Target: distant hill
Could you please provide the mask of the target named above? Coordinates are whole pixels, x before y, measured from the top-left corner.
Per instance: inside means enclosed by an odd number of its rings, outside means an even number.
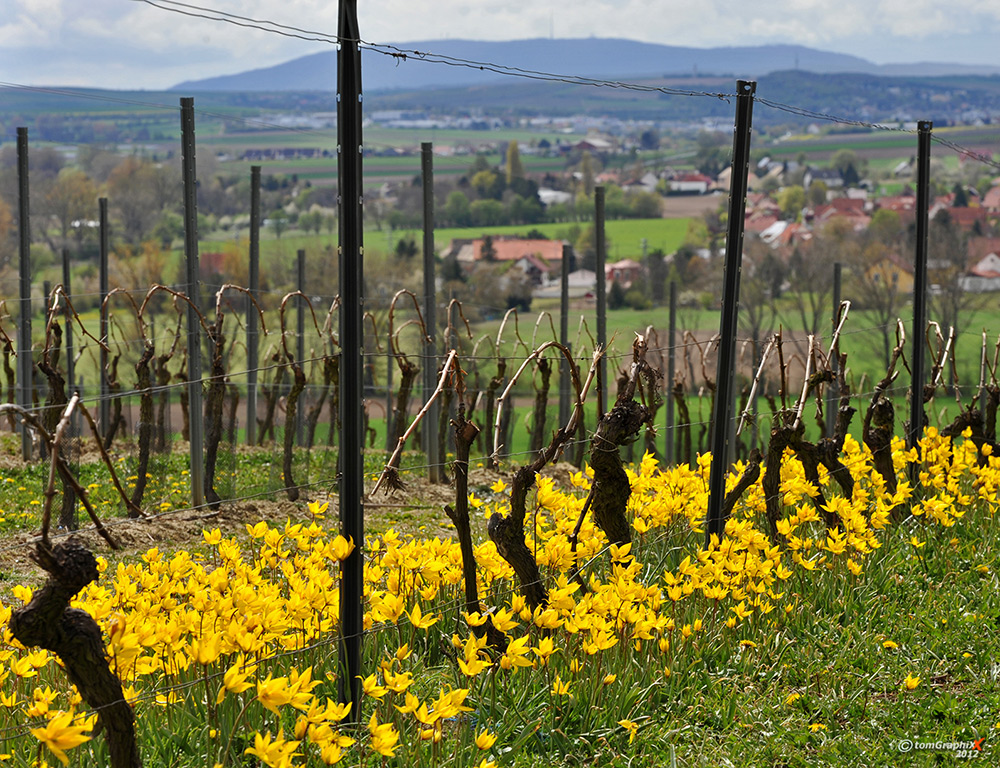
[[[747,47],[692,48],[654,44],[618,39],[590,38],[586,39],[539,39],[499,42],[460,40],[419,41],[397,44],[400,50],[431,52],[440,56],[555,73],[607,78],[698,74],[755,77],[777,70],[800,69],[818,73],[875,71],[877,66],[861,58],[792,45],[774,45]],[[274,66],[231,75],[179,83],[173,90],[192,91],[216,91],[335,90],[336,52],[330,51],[306,56]],[[416,56],[396,57],[365,49],[362,64],[366,91],[407,90],[424,87],[465,87],[509,77],[472,67],[454,66],[426,61]]]
[[[817,74],[800,70],[775,71],[757,78],[757,96],[779,104],[761,103],[754,108],[754,124],[805,124],[819,120],[816,115],[836,115],[854,121],[910,121],[927,118],[939,126],[976,120],[994,120],[1000,113],[1000,78],[969,75],[942,77],[890,77],[860,73]],[[413,89],[372,94],[365,100],[369,111],[392,110],[418,114],[442,114],[468,112],[497,115],[613,115],[623,119],[687,121],[718,118],[731,123],[733,111],[731,100],[670,94],[669,89],[713,93],[732,93],[735,84],[730,76],[632,78],[631,82],[665,90],[636,91],[511,78],[488,86]],[[787,110],[780,105],[794,105],[797,109]]]
[[[757,78],[775,71],[794,70],[816,73],[858,73],[899,76],[985,75],[1000,74],[1000,67],[973,66],[943,63],[927,63],[878,65],[858,57],[794,45],[775,45],[705,48],[682,47],[606,38],[566,39],[538,39],[496,42],[464,40],[440,40],[397,43],[398,50],[428,52],[455,60],[486,62],[529,70],[604,78],[723,75],[731,78]],[[513,78],[474,67],[455,66],[423,60],[417,55],[393,56],[369,49],[362,52],[366,92],[475,86]],[[333,50],[298,58],[279,65],[230,75],[183,82],[172,88],[176,91],[283,91],[336,90],[336,54]]]

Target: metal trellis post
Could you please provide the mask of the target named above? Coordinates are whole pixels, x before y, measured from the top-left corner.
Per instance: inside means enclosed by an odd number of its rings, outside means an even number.
[[[106,435],[110,425],[110,410],[108,372],[108,359],[109,325],[108,310],[106,302],[109,291],[109,237],[108,198],[99,198],[99,296],[100,300],[99,325],[99,337],[102,343],[99,355],[99,405],[98,409],[100,428]]]
[[[71,280],[70,259],[68,249],[64,248],[62,252],[62,281],[66,300],[63,311],[64,323],[65,353],[67,369],[67,395],[71,396],[75,389],[75,366],[73,338],[72,313],[69,304],[71,297]]]
[[[433,148],[432,142],[422,142],[421,147],[421,158],[423,205],[423,269],[424,291],[424,318],[428,338],[424,344],[423,379],[424,401],[430,398],[436,386],[437,379],[436,336],[436,283],[435,278]],[[441,479],[441,472],[437,429],[439,424],[440,410],[436,399],[429,407],[425,420],[426,426],[421,430],[428,467],[428,480],[437,484]]]
[[[597,420],[603,417],[610,399],[607,372],[607,302],[606,281],[605,186],[596,186],[595,191],[595,214],[596,290],[597,313],[596,318],[597,343],[603,353],[598,366],[597,409]]]
[[[257,424],[257,385],[259,360],[258,339],[258,316],[256,308],[251,301],[248,306],[246,331],[247,337],[247,387],[246,438],[248,446],[256,444]],[[259,300],[260,214],[260,198],[261,166],[251,166],[250,232],[249,237],[249,291],[254,300]]]
[[[919,121],[918,127],[917,191],[916,196],[916,245],[914,267],[914,285],[911,366],[912,379],[909,430],[907,437],[907,448],[917,448],[923,433],[923,400],[927,287],[928,233],[931,139],[932,121]],[[912,463],[910,467],[911,484],[916,488],[919,478],[919,463]]]
[[[568,326],[569,318],[569,278],[572,247],[568,242],[564,242],[562,248],[561,278],[560,285],[560,343],[566,350],[570,350]],[[564,357],[560,357],[559,414],[559,427],[564,427],[568,422],[570,417],[571,381],[570,363]]]
[[[713,410],[712,427],[712,460],[710,472],[708,509],[706,531],[706,547],[710,545],[713,536],[722,539],[725,523],[721,513],[725,494],[725,479],[728,472],[731,453],[731,424],[734,414],[733,402],[739,293],[742,256],[753,104],[756,82],[739,80],[737,84],[737,104],[734,137],[731,184],[719,348],[716,377],[717,386]]]
[[[361,674],[362,670],[364,513],[363,434],[363,275],[362,96],[361,61],[356,0],[340,0],[338,34],[341,41],[337,51],[338,171],[340,220],[341,370],[341,433],[340,452],[342,469],[339,498],[342,534],[354,542],[355,548],[342,565],[341,602],[341,639],[338,684],[339,701],[353,703],[349,717],[356,724],[362,718]]]
[[[182,137],[182,162],[185,240],[186,290],[190,300],[186,312],[188,367],[188,392],[191,490],[192,506],[199,507],[204,503],[203,419],[202,404],[202,374],[200,320],[196,307],[200,307],[200,285],[197,216],[197,184],[195,146],[194,99],[190,97],[180,98]]]
[[[31,278],[28,137],[28,128],[17,127],[18,206],[19,236],[19,295],[17,369],[17,402],[25,410],[32,408],[33,366],[31,347]],[[22,456],[25,461],[31,460],[32,439],[29,429],[22,424],[20,429],[22,440]]]
[[[296,353],[299,365],[304,369],[306,365],[305,358],[305,323],[306,303],[303,298],[299,296],[297,318],[297,349]],[[304,445],[304,415],[306,396],[305,390],[300,396],[300,400],[296,412],[296,418],[294,426],[296,433],[296,444],[300,446]],[[297,279],[298,291],[305,294],[306,280],[306,253],[305,249],[298,249],[297,254]]]
[[[675,446],[674,403],[672,391],[676,370],[676,348],[675,344],[676,330],[677,280],[671,280],[669,291],[669,301],[668,350],[668,361],[665,402],[666,419],[665,428],[665,466],[669,467],[674,465]]]
[[[835,434],[838,415],[840,394],[837,379],[839,368],[839,361],[835,355],[830,359],[831,370],[834,375],[834,380],[828,384],[827,392],[826,436],[832,438]],[[842,262],[834,262],[833,293],[832,331],[835,335],[839,320],[842,289]]]

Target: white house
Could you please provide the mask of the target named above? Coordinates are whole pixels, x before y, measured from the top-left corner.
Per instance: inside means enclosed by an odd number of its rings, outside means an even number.
[[[672,193],[685,194],[706,194],[713,182],[712,178],[700,173],[687,173],[683,174],[679,174],[669,181],[669,188]]]
[[[959,278],[959,284],[962,290],[972,293],[982,293],[1000,290],[1000,256],[995,252],[991,252],[970,268],[968,273]]]

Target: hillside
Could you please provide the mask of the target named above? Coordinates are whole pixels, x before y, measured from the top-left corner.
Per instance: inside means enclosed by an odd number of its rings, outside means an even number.
[[[529,70],[605,78],[703,74],[755,77],[780,69],[798,68],[819,73],[873,71],[876,66],[861,58],[798,46],[778,45],[743,47],[695,48],[644,43],[620,39],[591,38],[587,39],[539,39],[499,42],[460,40],[421,41],[397,44],[400,50],[433,52],[436,56],[492,63]],[[505,76],[474,68],[436,63],[411,55],[404,58],[369,49],[363,51],[363,67],[366,91],[396,90],[429,87],[462,87],[494,82]],[[173,90],[193,91],[335,90],[336,52],[332,50],[299,58],[276,66],[178,84]]]
[[[176,138],[179,128],[174,111],[179,95],[196,95],[198,107],[213,114],[203,115],[202,128],[215,123],[221,131],[221,114],[235,118],[235,125],[245,130],[244,118],[264,120],[256,129],[264,130],[269,114],[303,114],[336,111],[334,94],[325,90],[301,91],[271,90],[198,91],[192,83],[191,89],[171,92],[135,92],[84,90],[63,91],[0,88],[0,141],[13,141],[15,126],[28,126],[35,140],[76,143],[165,140]],[[536,115],[559,116],[584,115],[687,123],[709,119],[732,121],[732,100],[667,94],[652,89],[665,88],[708,93],[732,93],[735,77],[702,75],[637,78],[630,80],[651,88],[641,91],[507,77],[496,83],[446,87],[426,87],[367,93],[366,111],[373,114],[386,109],[430,115],[482,114],[507,118]],[[813,112],[868,122],[931,120],[938,126],[985,123],[987,130],[1000,119],[1000,76],[958,75],[943,77],[890,77],[857,73],[822,74],[797,70],[775,71],[758,78],[757,97]],[[753,114],[756,126],[806,124],[818,119],[807,114],[795,114],[760,103]]]
[[[368,92],[425,88],[451,88],[491,84],[507,78],[503,75],[466,66],[453,66],[460,61],[488,62],[521,69],[613,79],[709,75],[748,78],[757,78],[779,70],[797,70],[816,74],[851,73],[892,76],[1000,75],[1000,67],[920,62],[877,65],[862,58],[795,45],[775,45],[703,48],[653,44],[621,39],[591,38],[583,39],[535,39],[497,42],[462,40],[415,41],[363,51],[364,86]],[[303,56],[276,66],[180,83],[172,90],[187,91],[220,91],[335,90],[336,51]],[[413,55],[388,55],[393,51],[432,52],[439,62]]]

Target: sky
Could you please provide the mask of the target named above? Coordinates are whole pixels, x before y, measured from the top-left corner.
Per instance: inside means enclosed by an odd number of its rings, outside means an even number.
[[[701,47],[790,43],[859,56],[879,64],[928,61],[1000,65],[1000,0],[670,0],[358,0],[361,38],[378,44],[447,38],[498,40],[550,37],[616,37],[670,45]],[[151,90],[167,88],[181,82],[269,66],[330,48],[326,45],[166,11],[142,0],[0,0],[0,81],[17,84]],[[192,11],[197,6],[331,34],[337,31],[337,0],[187,0],[188,7],[173,2],[172,9]],[[165,0],[150,0],[165,7]]]

